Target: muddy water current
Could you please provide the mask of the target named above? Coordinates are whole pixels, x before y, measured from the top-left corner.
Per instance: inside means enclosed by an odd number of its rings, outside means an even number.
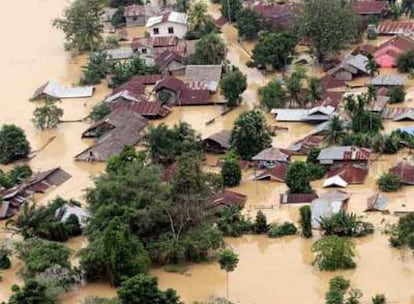
[[[323,273],[312,268],[311,241],[295,237],[273,240],[263,236],[247,236],[236,239],[227,239],[227,243],[240,255],[240,262],[236,271],[230,274],[230,297],[233,302],[244,304],[287,303],[292,304],[307,303],[316,304],[323,303],[328,281],[332,276],[341,274],[351,279],[353,286],[362,289],[365,295],[362,303],[368,303],[371,295],[375,293],[385,293],[391,303],[414,303],[414,258],[411,253],[393,250],[388,245],[386,236],[382,234],[387,224],[396,221],[394,216],[364,214],[366,199],[377,191],[375,181],[380,175],[399,160],[412,158],[408,150],[394,156],[381,156],[371,164],[370,172],[364,185],[351,186],[346,189],[352,196],[348,208],[373,222],[377,229],[375,235],[357,241],[357,269],[345,272]],[[68,198],[75,198],[83,201],[84,189],[92,185],[91,177],[100,173],[105,165],[74,162],[73,157],[92,143],[81,139],[80,134],[89,123],[81,122],[60,124],[56,130],[41,132],[33,127],[31,119],[35,104],[28,101],[35,88],[52,79],[66,85],[76,85],[86,59],[85,55],[73,58],[63,50],[63,35],[51,27],[51,20],[60,14],[68,2],[64,0],[25,0],[25,9],[21,9],[21,2],[9,1],[0,13],[0,33],[7,46],[2,48],[0,57],[2,92],[0,96],[0,124],[15,123],[25,130],[34,151],[38,150],[50,141],[48,145],[39,151],[29,164],[36,170],[45,170],[59,165],[73,176],[61,186],[35,199],[43,204],[58,195]],[[243,95],[242,107],[220,117],[221,105],[175,108],[172,114],[161,122],[171,125],[180,120],[188,122],[205,137],[223,129],[230,129],[237,115],[257,105],[257,88],[268,82],[275,74],[264,75],[257,70],[245,67],[253,45],[245,44],[241,47],[237,40],[237,33],[234,27],[226,25],[222,30],[228,49],[228,58],[248,76],[248,89]],[[174,287],[187,303],[208,298],[211,294],[225,296],[226,276],[214,262],[210,264],[191,265],[186,275],[167,273],[160,269],[152,269],[151,274],[158,276],[162,288]],[[258,209],[264,210],[270,221],[281,222],[287,220],[296,221],[298,217],[298,206],[287,207],[279,205],[279,196],[287,190],[285,184],[274,182],[251,182],[252,171],[245,171],[241,185],[233,189],[249,196],[245,210],[248,216],[254,217]],[[63,120],[77,120],[86,116],[93,105],[98,102],[109,92],[104,85],[99,85],[91,99],[62,100],[61,106],[65,112]],[[105,282],[95,282],[78,287],[61,297],[60,302],[66,304],[79,303],[86,297],[92,295],[111,297],[117,292]],[[313,127],[298,123],[278,123],[268,114],[269,124],[285,127],[287,131],[278,131],[274,141],[275,146],[286,148],[293,142],[309,133]],[[414,188],[405,187],[401,192],[388,195],[390,210],[414,210],[413,198]],[[10,294],[10,285],[22,282],[17,273],[22,263],[13,258],[13,268],[1,273],[3,279],[0,283],[0,300],[7,300]],[[67,246],[75,252],[86,245],[85,238],[79,237],[68,241]],[[407,124],[387,122],[386,132]],[[209,5],[209,12],[216,17],[220,14],[218,5]],[[0,235],[4,240],[19,239],[2,230]],[[208,156],[206,165],[210,167],[216,163],[218,157]],[[322,180],[312,183],[317,192],[321,192]],[[130,32],[130,36],[143,33],[139,28]],[[19,12],[19,24],[11,12]],[[409,88],[409,99],[413,93]],[[411,107],[411,100],[406,104]],[[213,119],[214,123],[206,124]]]

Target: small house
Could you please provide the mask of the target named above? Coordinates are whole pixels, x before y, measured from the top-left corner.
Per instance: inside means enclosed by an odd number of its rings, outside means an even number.
[[[167,116],[171,113],[172,109],[167,105],[162,104],[162,102],[158,101],[137,101],[139,102],[133,101],[129,102],[117,101],[110,104],[111,111],[132,111],[148,119],[154,119],[163,118]]]
[[[395,67],[398,57],[403,53],[410,50],[414,50],[414,40],[410,39],[410,38],[399,35],[381,44],[373,54],[373,56],[379,67],[384,68],[390,68]]]
[[[363,55],[359,54],[355,56],[351,55],[344,59],[344,61],[335,67],[329,70],[327,73],[338,79],[345,81],[349,81],[358,76],[364,76],[369,74],[368,67],[367,69],[368,58]]]
[[[150,37],[167,36],[173,36],[177,37],[181,39],[184,37],[187,32],[187,14],[178,12],[172,11],[162,15],[150,17],[147,21],[145,25],[149,33]]]
[[[126,21],[126,25],[129,27],[138,26],[144,26],[146,23],[148,18],[146,6],[144,5],[133,4],[133,5],[126,6],[124,9],[124,16]]]
[[[366,148],[362,148],[354,146],[333,146],[321,150],[317,158],[321,165],[331,165],[337,162],[357,162],[364,163],[368,162],[372,150]]]
[[[352,2],[352,7],[357,14],[361,16],[372,17],[370,16],[380,18],[384,16],[388,13],[388,8],[387,3],[386,1],[376,0],[358,0],[354,2]]]
[[[311,220],[312,224],[312,228],[316,229],[320,229],[320,221],[324,218],[328,218],[337,213],[346,209],[346,205],[350,197],[346,192],[340,191],[335,191],[333,192],[329,192],[321,195],[316,199],[312,201],[311,208],[312,219]]]
[[[386,211],[385,207],[386,207],[388,201],[386,197],[382,194],[381,193],[377,193],[372,196],[370,196],[367,200],[367,208],[364,212],[378,211],[382,212]]]
[[[124,60],[129,59],[133,57],[134,53],[133,49],[129,46],[125,47],[117,48],[113,49],[109,49],[104,51],[107,55],[107,56],[113,60]]]
[[[288,168],[288,164],[286,163],[276,163],[275,165],[269,168],[265,168],[264,170],[259,172],[255,175],[253,179],[256,180],[269,180],[281,182],[285,182],[286,175]]]
[[[373,112],[380,113],[382,112],[388,103],[390,98],[387,96],[381,96],[377,94],[377,97],[369,103],[366,106],[366,110]]]
[[[208,137],[204,139],[202,143],[204,151],[208,153],[226,153],[230,148],[230,143],[231,131],[226,130],[222,130],[222,131],[215,133]]]
[[[314,200],[318,198],[318,195],[315,193],[308,193],[304,194],[298,193],[287,193],[285,194],[281,194],[280,197],[280,204],[297,204],[310,203]]]
[[[366,56],[369,54],[372,55],[376,50],[377,52],[378,47],[371,44],[360,44],[362,45],[358,45],[351,53],[351,55],[356,55],[360,54]]]
[[[56,210],[55,216],[59,218],[61,222],[66,222],[69,218],[72,215],[76,216],[78,219],[81,229],[85,227],[90,217],[91,217],[90,212],[80,207],[73,204],[68,203],[63,205],[63,206]]]
[[[332,168],[327,174],[327,179],[323,182],[323,187],[346,187],[350,184],[363,184],[365,179],[368,174],[368,166],[365,164],[343,163],[337,166]]]
[[[207,203],[207,208],[213,209],[217,211],[217,212],[224,208],[232,206],[235,206],[241,209],[244,207],[245,203],[247,200],[247,196],[243,194],[228,190],[226,190],[221,193],[216,195],[215,195],[209,203]]]
[[[276,166],[277,164],[282,163],[286,163],[290,161],[290,151],[273,147],[271,147],[263,150],[256,155],[252,157],[252,160],[256,162],[258,167],[263,168],[271,168]]]
[[[210,94],[208,90],[204,89],[197,89],[185,88],[185,89],[181,91],[180,95],[176,102],[176,105],[181,106],[186,105],[184,106],[207,105],[215,103],[210,99]]]
[[[406,185],[414,185],[414,164],[406,161],[401,161],[395,166],[389,169],[389,173],[395,174],[395,175],[399,176],[402,183]]]
[[[154,88],[155,93],[158,95],[166,92],[166,93],[170,94],[170,98],[169,103],[176,103],[182,91],[186,88],[184,83],[182,80],[172,77],[167,77],[157,82]]]
[[[343,80],[338,79],[329,74],[327,74],[320,79],[320,86],[326,91],[336,90],[341,91],[345,91],[346,87],[346,82]]]
[[[173,51],[171,51],[167,49],[155,58],[155,62],[160,68],[163,73],[163,74],[170,75],[184,75],[185,73],[185,61],[183,57],[177,53]]]
[[[335,107],[329,106],[317,106],[311,109],[272,109],[270,113],[274,114],[277,121],[298,122],[318,123],[331,120],[329,119],[334,115],[335,111]]]
[[[313,135],[309,135],[295,142],[288,147],[288,149],[292,154],[297,155],[308,155],[311,149],[318,147],[323,141],[321,137]]]
[[[67,98],[81,98],[92,97],[94,90],[94,86],[76,87],[71,87],[73,88],[66,87],[60,84],[55,82],[49,81],[35,90],[35,92],[31,98],[30,101],[48,98],[64,99]]]
[[[222,65],[187,65],[185,71],[185,82],[190,88],[197,89],[195,88],[202,89],[207,89],[211,92],[217,92],[218,88],[221,79],[222,71]]]
[[[263,17],[264,21],[270,26],[275,29],[284,29],[289,28],[293,24],[294,18],[293,10],[294,8],[293,4],[288,3],[282,4],[266,4],[260,3],[253,6],[252,9]]]

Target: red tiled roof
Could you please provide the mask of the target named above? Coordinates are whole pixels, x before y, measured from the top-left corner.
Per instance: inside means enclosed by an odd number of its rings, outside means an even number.
[[[365,0],[363,1],[358,1],[352,4],[356,12],[361,15],[380,14],[386,9],[387,5],[385,1]]]
[[[280,182],[284,182],[285,180],[286,175],[288,167],[288,163],[279,163],[273,168],[266,169],[258,174],[258,175],[254,178],[258,180],[267,179],[275,180]]]
[[[338,79],[329,74],[327,74],[320,79],[320,86],[326,90],[337,88],[345,87],[346,86],[346,82]]]
[[[207,90],[201,90],[186,89],[182,90],[178,101],[176,102],[180,105],[205,105],[210,104],[212,103],[209,98],[209,91]]]
[[[364,181],[368,173],[368,168],[366,165],[362,165],[350,163],[345,163],[331,169],[327,174],[328,177],[331,177],[339,175],[341,178],[349,184],[362,184]]]
[[[152,101],[130,102],[120,101],[118,102],[114,102],[110,104],[111,108],[111,111],[115,111],[120,109],[125,110],[129,110],[137,113],[147,118],[165,117],[171,112],[171,108],[162,104],[161,102],[157,101]]]
[[[174,61],[176,61],[180,63],[183,63],[184,60],[182,56],[173,51],[171,51],[168,49],[166,50],[160,54],[155,58],[155,62],[159,65],[161,69],[165,68],[167,65]]]
[[[145,15],[145,7],[144,5],[140,5],[134,4],[135,5],[126,6],[124,9],[124,16],[127,17],[133,17]]]
[[[398,175],[403,183],[405,184],[414,185],[414,165],[407,162],[399,162],[397,165],[389,169],[389,173],[392,173]]]
[[[172,77],[168,77],[166,78],[165,78],[156,83],[154,90],[157,91],[164,89],[167,89],[172,91],[176,93],[176,94],[181,92],[181,91],[185,89],[185,85],[183,81],[179,79]]]

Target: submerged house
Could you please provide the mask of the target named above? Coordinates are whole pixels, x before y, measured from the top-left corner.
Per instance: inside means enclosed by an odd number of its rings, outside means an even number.
[[[273,147],[271,147],[263,150],[256,155],[252,157],[252,160],[256,162],[257,166],[263,168],[271,168],[281,163],[288,163],[290,160],[290,151]]]
[[[148,125],[148,120],[133,111],[123,110],[112,112],[101,120],[95,123],[82,133],[82,138],[97,138],[96,143],[75,156],[75,160],[88,161],[105,161],[110,157],[121,152],[125,146],[133,146],[139,142],[143,136],[143,132]]]
[[[388,12],[389,11],[388,6],[386,1],[378,0],[356,0],[358,1],[352,2],[351,6],[358,15],[362,16],[371,17],[371,16],[379,18],[386,16]]]
[[[321,150],[317,158],[321,165],[331,165],[338,162],[349,162],[364,163],[368,162],[371,152],[371,150],[367,148],[362,148],[354,146],[333,146]]]
[[[324,218],[328,218],[337,213],[341,211],[346,210],[346,206],[349,199],[350,195],[345,192],[341,191],[333,191],[335,192],[330,192],[322,194],[316,199],[312,201],[311,208],[312,219],[311,220],[312,224],[312,228],[316,229],[320,229],[320,221]]]
[[[73,88],[66,87],[60,84],[55,82],[49,81],[35,90],[35,92],[30,99],[31,101],[36,100],[48,98],[64,99],[67,98],[81,98],[92,97],[94,90],[94,86],[76,87],[71,87]]]
[[[411,37],[414,35],[414,22],[411,20],[405,20],[403,21],[388,21],[380,23],[377,27],[377,33],[380,35],[401,35]]]
[[[332,168],[327,174],[327,179],[323,182],[323,187],[346,187],[350,184],[363,184],[365,179],[368,174],[368,168],[367,164],[342,163],[338,166]]]
[[[282,4],[268,4],[260,3],[252,6],[252,10],[253,10],[262,16],[265,22],[270,26],[275,29],[285,29],[290,27],[293,23],[294,19],[293,8],[294,8],[293,4],[288,3]]]
[[[321,137],[313,135],[309,135],[295,142],[288,147],[288,149],[292,154],[299,155],[308,155],[308,154],[312,148],[315,148],[319,146],[323,141]]]
[[[211,92],[217,92],[221,78],[222,72],[222,65],[187,65],[185,71],[185,82],[189,88],[196,89],[201,89],[208,90]]]
[[[213,209],[218,212],[219,211],[224,208],[232,206],[236,206],[240,208],[243,208],[247,200],[247,196],[243,194],[236,192],[228,190],[225,190],[221,193],[216,195],[212,198],[210,202],[207,203],[207,208]]]
[[[202,143],[204,151],[208,153],[226,153],[230,148],[230,143],[231,131],[226,130],[222,130],[222,131],[215,133],[204,139],[203,139]]]
[[[304,194],[298,193],[286,193],[280,195],[280,204],[297,204],[310,203],[314,200],[318,198],[318,195],[315,193],[308,193]]]
[[[272,109],[270,113],[274,114],[277,121],[298,122],[318,123],[330,120],[330,118],[334,115],[335,111],[335,107],[329,106],[317,106],[311,109]]]
[[[163,104],[159,101],[140,101],[136,102],[132,101],[133,102],[125,101],[117,101],[110,104],[111,111],[120,111],[118,110],[127,111],[132,111],[148,119],[154,119],[163,118],[167,116],[171,113],[172,109],[168,106]]]
[[[414,108],[396,107],[385,107],[382,112],[381,114],[381,118],[386,119],[391,119],[395,121],[414,121]]]
[[[411,163],[406,161],[401,161],[395,166],[389,169],[389,173],[395,174],[396,175],[400,177],[401,182],[405,185],[414,185],[414,164]]]
[[[157,16],[149,17],[145,25],[150,37],[167,36],[173,36],[177,37],[181,39],[184,37],[187,32],[187,14],[173,11]]]
[[[383,75],[379,75],[371,80],[370,83],[371,85],[383,87],[402,86],[404,86],[406,81],[406,77],[400,74],[395,74],[389,75],[381,74]]]
[[[160,68],[163,73],[163,74],[170,75],[184,75],[185,71],[185,58],[176,52],[167,49],[155,58],[155,62]]]
[[[397,58],[403,53],[410,50],[414,50],[414,40],[403,36],[399,35],[381,44],[373,54],[373,56],[379,67],[384,68],[391,68],[396,66]]]
[[[69,218],[72,215],[76,216],[82,229],[83,228],[85,227],[88,221],[91,216],[90,212],[80,207],[73,204],[67,203],[63,205],[63,206],[56,210],[55,216],[59,218],[61,222],[66,222]]]
[[[346,81],[350,81],[355,77],[369,75],[369,71],[367,67],[368,59],[366,56],[359,54],[355,56],[351,55],[344,59],[343,62],[328,71],[327,73],[340,80]]]
[[[126,22],[126,26],[128,27],[139,26],[143,26],[147,23],[148,18],[152,16],[151,9],[148,7],[150,6],[134,4],[132,5],[126,6],[124,9],[124,15]]]
[[[366,208],[365,212],[379,211],[382,212],[386,211],[385,207],[386,207],[388,201],[386,197],[382,194],[381,193],[377,193],[367,199],[367,210]]]
[[[262,171],[258,172],[253,178],[255,180],[270,180],[274,181],[283,182],[285,181],[286,175],[288,168],[288,163],[277,163],[271,167],[267,168],[266,168]]]

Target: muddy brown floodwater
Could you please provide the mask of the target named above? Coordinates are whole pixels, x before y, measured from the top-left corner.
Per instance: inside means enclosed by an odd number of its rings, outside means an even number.
[[[311,265],[311,240],[294,237],[273,240],[263,236],[249,236],[225,240],[240,256],[239,266],[230,276],[230,297],[233,302],[242,304],[299,303],[319,304],[323,302],[329,279],[335,275],[344,275],[352,280],[352,286],[361,289],[365,294],[363,303],[368,303],[370,296],[376,293],[385,293],[391,303],[414,303],[414,293],[412,286],[414,279],[414,259],[411,253],[398,251],[389,247],[386,236],[382,234],[386,223],[396,222],[395,216],[363,215],[367,197],[376,192],[375,179],[400,159],[413,157],[406,150],[397,155],[389,157],[382,156],[371,164],[370,172],[365,184],[361,186],[350,186],[345,190],[352,194],[349,209],[373,222],[378,230],[373,236],[357,240],[357,268],[351,271],[327,273],[315,270]],[[42,204],[58,195],[83,200],[83,190],[92,184],[91,177],[101,172],[104,166],[100,164],[75,163],[72,157],[91,143],[80,139],[80,135],[87,123],[62,123],[56,130],[41,132],[33,128],[31,117],[35,104],[27,101],[35,88],[51,79],[67,85],[76,84],[79,78],[81,67],[85,62],[85,57],[71,58],[63,49],[63,35],[51,27],[51,19],[60,15],[68,0],[26,0],[24,10],[18,0],[4,3],[0,15],[0,33],[3,41],[8,43],[1,50],[0,57],[2,92],[0,96],[0,124],[15,123],[25,130],[34,150],[43,146],[51,137],[56,138],[29,163],[36,170],[44,170],[58,165],[73,175],[71,179],[58,188],[37,199]],[[180,120],[188,122],[204,137],[223,129],[230,129],[235,118],[243,111],[253,108],[257,102],[256,89],[270,80],[276,74],[264,75],[255,69],[246,67],[252,45],[246,43],[243,48],[237,43],[237,33],[233,26],[225,25],[222,31],[228,48],[228,59],[248,75],[248,89],[243,95],[243,106],[225,116],[219,116],[221,106],[191,107],[177,109],[163,121],[170,125]],[[208,298],[211,294],[225,296],[225,275],[216,264],[191,265],[186,275],[167,273],[160,269],[154,269],[149,273],[158,276],[161,288],[175,288],[186,303]],[[262,209],[271,221],[281,222],[287,220],[296,221],[298,217],[298,207],[279,206],[279,195],[287,190],[285,184],[270,182],[252,182],[249,178],[253,172],[245,171],[241,185],[233,189],[249,196],[245,211],[248,216],[254,217],[258,209]],[[93,106],[109,92],[102,84],[97,89],[93,98],[64,100],[61,105],[65,111],[64,120],[84,118]],[[104,281],[81,286],[62,296],[60,302],[64,304],[80,303],[85,297],[92,295],[111,297],[117,292]],[[278,132],[273,144],[283,148],[307,134],[313,127],[302,124],[276,123],[271,115],[266,115],[270,124],[288,127],[288,132]],[[8,299],[12,283],[21,283],[17,273],[22,264],[14,258],[12,269],[2,272],[3,280],[0,284],[0,301]],[[389,195],[389,210],[401,209],[403,204],[414,210],[409,199],[414,195],[414,188],[406,188],[401,192]],[[65,244],[75,252],[87,245],[84,238],[78,236]],[[209,4],[209,10],[216,18],[219,14],[219,6]],[[387,131],[406,124],[386,122],[385,126]],[[213,166],[218,157],[208,156],[206,165]],[[313,182],[314,189],[321,191],[322,181]],[[10,235],[2,230],[0,234],[1,239],[11,239]],[[18,25],[12,12],[20,12]],[[409,106],[412,102],[413,91],[409,89]],[[213,124],[205,125],[211,118],[217,118]],[[130,32],[142,34],[142,30],[138,29]]]

